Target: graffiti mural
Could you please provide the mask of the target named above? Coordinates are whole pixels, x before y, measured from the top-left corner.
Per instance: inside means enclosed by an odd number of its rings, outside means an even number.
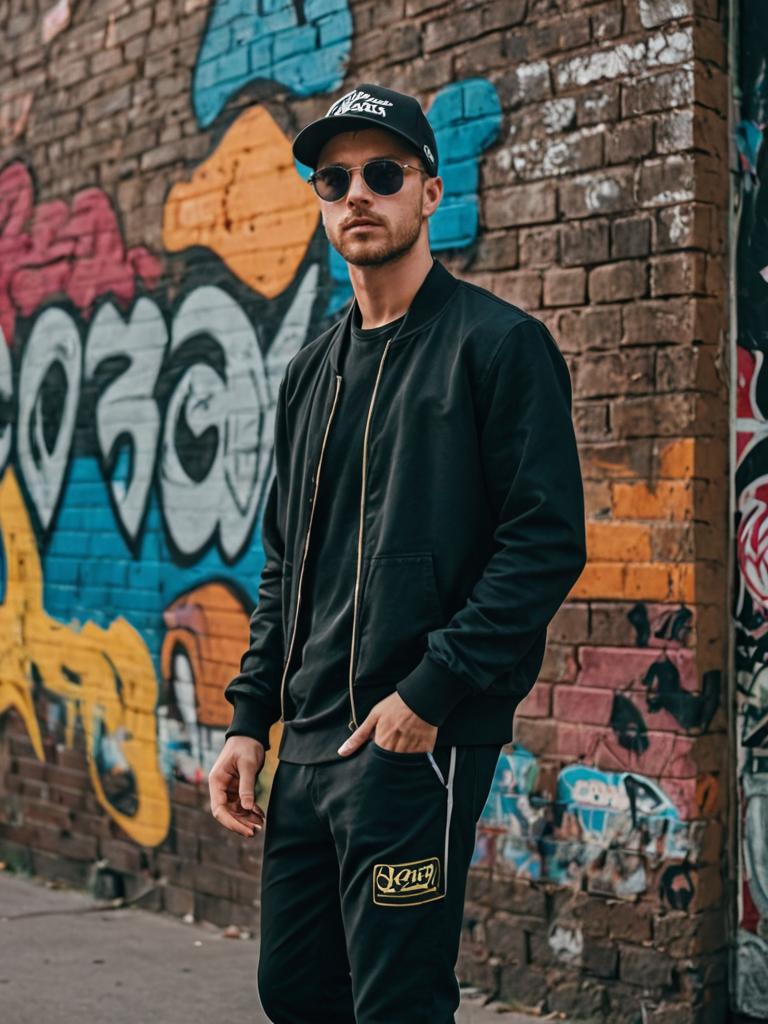
[[[22,717],[37,756],[44,760],[40,718],[48,730],[59,733],[70,745],[76,727],[83,729],[91,783],[101,804],[136,842],[150,845],[162,841],[169,823],[169,797],[159,770],[155,716],[156,690],[150,656],[145,643],[135,629],[121,617],[114,618],[106,630],[89,621],[79,629],[53,619],[43,608],[42,571],[35,538],[13,470],[7,469],[0,484],[0,515],[5,573],[5,591],[0,611],[2,650],[0,657],[0,714],[13,707]]]
[[[44,758],[43,732],[69,745],[79,729],[84,737],[94,789],[101,804],[132,838],[148,846],[162,841],[170,824],[168,783],[174,776],[201,782],[216,758],[231,711],[222,694],[247,642],[250,592],[264,562],[257,528],[272,473],[274,410],[278,385],[287,363],[309,333],[321,277],[317,262],[306,262],[284,291],[265,346],[264,310],[254,309],[232,285],[194,283],[173,304],[155,287],[159,263],[143,250],[133,255],[156,276],[137,277],[121,256],[112,279],[103,256],[86,291],[69,265],[66,276],[27,271],[28,246],[19,246],[23,259],[4,263],[7,327],[0,353],[3,404],[1,533],[5,548],[3,613],[9,618],[7,662],[17,667],[3,675],[1,711],[14,708],[24,720],[37,757]],[[1,178],[9,187],[6,209],[19,215],[11,242],[24,237],[34,210],[26,169],[10,164]],[[117,221],[104,197],[95,202],[100,218],[83,220],[80,256],[88,257],[89,227],[112,227]],[[259,782],[266,797],[274,768],[272,750]],[[105,252],[124,252],[118,238]],[[61,205],[59,222],[66,225],[70,213]],[[25,301],[35,288],[39,307]]]
[[[591,890],[629,898],[646,891],[649,884],[646,868],[662,861],[683,864],[686,858],[696,856],[695,839],[668,796],[654,780],[631,772],[614,773],[575,763],[560,770],[554,801],[535,793],[537,759],[518,744],[511,753],[502,753],[486,804],[481,815],[472,864],[498,868],[521,878],[550,881],[579,888],[586,877]]]
[[[768,563],[764,541],[768,493],[768,397],[765,361],[768,318],[768,207],[765,136],[768,113],[766,62],[768,55],[768,25],[759,3],[745,2],[742,7],[741,50],[741,118],[735,134],[740,160],[740,219],[737,243],[737,378],[736,409],[735,530],[737,570],[735,585],[736,677],[739,798],[739,876],[738,938],[735,962],[737,1008],[746,1013],[762,1017],[768,996],[768,746]]]
[[[296,163],[274,97],[339,96],[354,43],[348,0],[240,3],[218,0],[209,7],[189,85],[188,104],[199,133],[211,132],[207,153],[169,181],[143,181],[162,193],[159,244],[128,245],[117,198],[86,182],[76,193],[39,201],[34,168],[16,158],[0,169],[0,530],[5,648],[0,686],[0,715],[12,709],[21,717],[37,757],[44,760],[47,741],[85,744],[92,787],[102,807],[134,841],[150,846],[161,843],[169,829],[172,780],[203,781],[217,755],[232,714],[222,690],[238,668],[264,560],[260,537],[261,514],[273,473],[274,408],[279,384],[290,358],[337,316],[352,296],[345,266],[326,241],[306,168]],[[502,109],[493,83],[469,77],[437,90],[428,112],[443,159],[445,199],[429,227],[434,250],[457,250],[473,244],[479,231],[479,162],[500,131]],[[73,6],[61,3],[53,9],[43,29],[48,40],[67,36]],[[267,801],[280,733],[276,723],[260,785],[260,798]]]
[[[689,643],[693,618],[689,608],[637,603],[626,614],[636,638],[636,647],[581,647],[575,680],[562,688],[569,698],[555,705],[556,743],[535,753],[518,742],[501,756],[479,824],[472,864],[504,874],[631,900],[657,886],[662,900],[672,909],[684,909],[694,896],[704,816],[714,813],[716,795],[699,774],[707,749],[697,746],[719,703],[720,679],[716,673],[704,673],[700,681]],[[562,960],[573,955],[573,935],[568,928],[550,938]],[[579,757],[552,772],[555,757]]]
[[[161,649],[161,667],[164,690],[163,702],[158,706],[158,734],[167,774],[175,774],[191,781],[204,782],[224,742],[224,734],[231,720],[231,706],[224,697],[224,687],[238,670],[252,605],[248,598],[235,590],[231,583],[211,581],[177,598],[162,614],[166,628]],[[269,750],[259,778],[260,785],[268,793],[277,763],[276,753],[280,736],[280,727],[277,722],[272,730]]]
[[[341,84],[351,47],[353,28],[347,0],[259,0],[253,3],[244,3],[240,0],[214,0],[199,52],[193,80],[193,104],[199,123],[204,127],[215,120],[230,97],[248,84],[263,81],[279,84],[297,95],[306,95],[338,89]]]

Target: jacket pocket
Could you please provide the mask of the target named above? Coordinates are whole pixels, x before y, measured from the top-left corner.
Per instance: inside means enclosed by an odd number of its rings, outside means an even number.
[[[401,678],[417,664],[425,651],[427,632],[443,624],[443,614],[436,583],[431,551],[404,554],[375,556],[371,558],[364,576],[358,615],[358,636],[354,680],[356,686],[374,685]]]

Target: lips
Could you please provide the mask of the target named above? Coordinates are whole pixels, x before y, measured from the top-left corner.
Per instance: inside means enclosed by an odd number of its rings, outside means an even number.
[[[350,223],[346,226],[345,231],[355,227],[365,227],[380,226],[375,222],[367,220],[358,220]]]

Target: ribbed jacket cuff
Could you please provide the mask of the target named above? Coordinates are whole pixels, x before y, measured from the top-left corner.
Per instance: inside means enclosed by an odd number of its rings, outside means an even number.
[[[271,723],[269,716],[265,715],[259,703],[246,697],[240,696],[235,698],[233,715],[231,724],[225,733],[225,740],[234,735],[245,735],[257,740],[263,744],[265,750],[269,749],[269,734]]]
[[[462,679],[454,673],[425,655],[422,660],[411,673],[397,683],[396,689],[405,703],[423,720],[435,726],[440,726],[459,702],[473,692],[472,688]]]

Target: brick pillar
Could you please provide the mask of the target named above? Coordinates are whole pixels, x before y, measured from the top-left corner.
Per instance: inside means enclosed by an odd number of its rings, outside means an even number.
[[[547,321],[570,361],[589,522],[589,564],[554,623],[542,676],[516,719],[516,741],[481,822],[466,919],[465,975],[511,1001],[578,1016],[591,1013],[610,1021],[721,1022],[725,1013],[727,920],[725,849],[728,741],[725,685],[728,512],[728,293],[726,247],[728,198],[726,46],[722,11],[716,3],[641,3],[530,5],[524,25],[506,40],[518,59],[495,76],[507,113],[505,138],[486,163],[483,207],[486,230],[468,274]]]

